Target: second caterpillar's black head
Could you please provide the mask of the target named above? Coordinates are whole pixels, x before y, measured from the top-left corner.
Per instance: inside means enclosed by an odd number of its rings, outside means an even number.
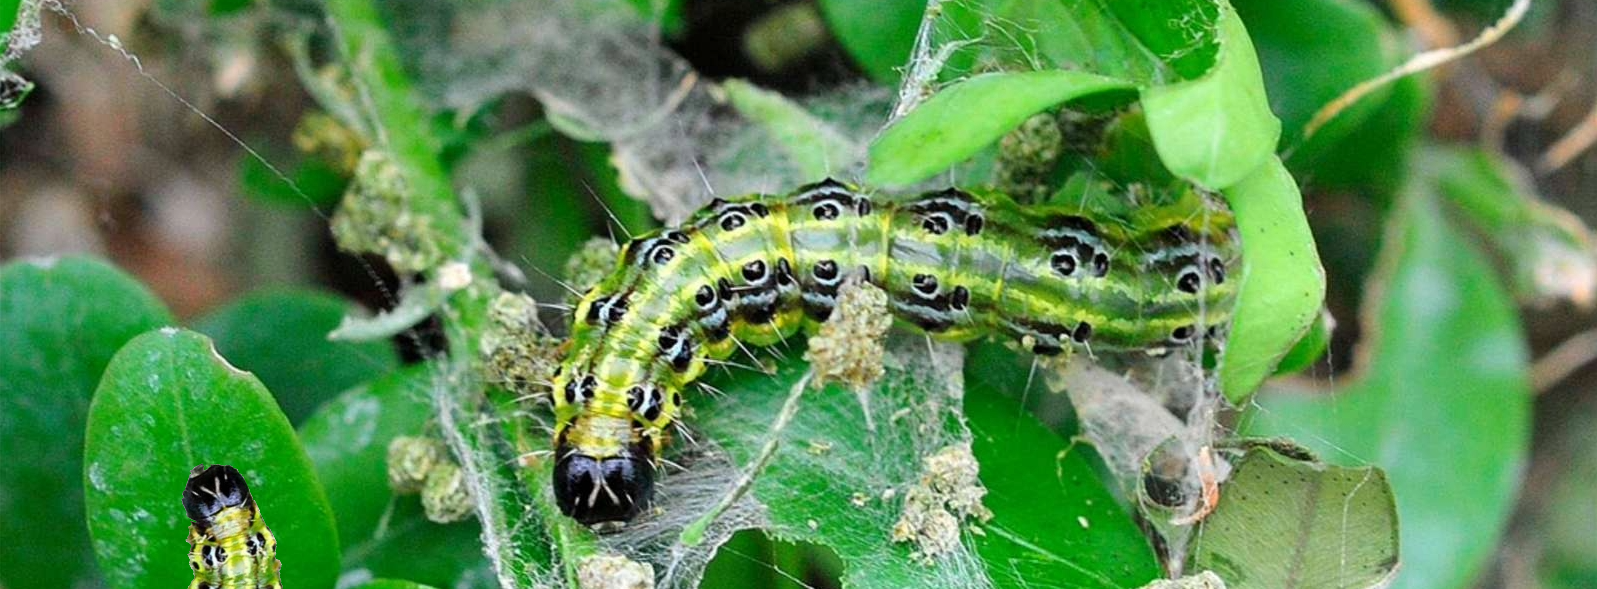
[[[252,500],[247,484],[239,471],[229,465],[199,465],[192,470],[183,496],[183,503],[189,518],[199,524],[205,524],[223,509],[247,505]]]
[[[564,514],[586,525],[607,522],[630,520],[642,511],[651,500],[654,486],[655,468],[651,446],[647,441],[631,443],[616,455],[599,458],[582,452],[568,445],[563,436],[557,444],[555,455],[557,459],[553,475],[553,486],[557,504]]]

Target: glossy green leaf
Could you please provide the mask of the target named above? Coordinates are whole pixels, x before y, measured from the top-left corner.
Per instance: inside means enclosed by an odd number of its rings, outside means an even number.
[[[348,391],[321,407],[300,426],[299,436],[325,490],[337,522],[339,536],[344,547],[344,568],[364,570],[375,576],[402,578],[443,587],[470,586],[478,571],[487,565],[480,543],[480,527],[473,521],[442,525],[426,520],[416,496],[396,496],[388,489],[386,456],[388,443],[396,436],[424,435],[433,410],[427,396],[432,377],[428,364],[401,369]]]
[[[360,585],[360,589],[433,589],[431,586],[408,580],[382,579],[376,579]]]
[[[1047,428],[1015,402],[994,391],[969,390],[964,407],[973,435],[973,450],[980,463],[981,477],[989,492],[984,503],[995,515],[972,540],[997,586],[1022,588],[1042,578],[1057,586],[1088,588],[1137,588],[1160,576],[1162,570],[1145,536],[1118,503],[1088,456],[1095,454],[1090,444],[1067,441]]]
[[[21,260],[0,266],[0,359],[0,457],[0,507],[0,537],[28,540],[0,542],[0,586],[63,589],[94,583],[95,573],[89,536],[83,525],[82,462],[83,433],[93,391],[112,355],[137,334],[173,322],[162,303],[139,282],[106,263],[92,258],[70,257],[58,259]]]
[[[880,84],[895,85],[900,77],[899,70],[909,59],[926,5],[925,0],[819,0],[818,6],[831,32],[871,79]]]
[[[1468,587],[1490,557],[1517,496],[1528,444],[1529,390],[1524,336],[1513,304],[1480,251],[1448,224],[1433,194],[1421,189],[1408,192],[1391,218],[1379,274],[1368,288],[1361,372],[1330,394],[1263,394],[1246,428],[1250,433],[1288,436],[1314,448],[1331,462],[1352,465],[1374,464],[1386,470],[1397,498],[1403,550],[1401,570],[1393,587],[1404,589],[1449,589]]]
[[[349,314],[362,312],[354,303],[332,295],[306,290],[269,290],[248,295],[196,321],[194,329],[212,338],[221,354],[241,369],[254,373],[269,389],[291,422],[299,423],[321,404],[347,389],[391,370],[398,365],[397,353],[389,341],[356,342],[330,342],[327,335]]]
[[[1048,108],[1079,98],[1108,92],[1127,91],[1133,88],[1128,82],[1084,72],[1051,70],[1047,71],[990,73],[969,78],[942,90],[889,128],[870,146],[868,180],[878,186],[904,186],[924,180],[971,156],[996,141],[1029,117]]]
[[[1201,77],[1171,84],[1146,87],[1142,90],[1142,102],[1153,141],[1162,161],[1172,173],[1207,188],[1217,190],[1227,188],[1252,176],[1274,152],[1281,132],[1280,122],[1270,110],[1258,61],[1246,28],[1233,9],[1222,3],[1216,34],[1220,50],[1211,69]]]
[[[1237,273],[1238,293],[1230,334],[1219,370],[1220,389],[1231,403],[1242,406],[1316,321],[1325,297],[1325,277],[1295,182],[1277,158],[1272,157],[1252,175],[1223,192],[1235,214],[1244,249],[1241,271]]]
[[[12,29],[17,21],[18,15],[21,5],[21,0],[0,0],[0,41],[7,41]],[[0,43],[0,53],[3,53],[6,43]]]
[[[305,453],[288,422],[259,380],[227,363],[202,334],[167,327],[134,338],[113,357],[93,398],[87,430],[84,479],[89,527],[98,561],[109,585],[115,589],[186,586],[192,576],[186,559],[188,522],[180,498],[191,468],[203,464],[228,464],[240,470],[276,539],[284,587],[330,589],[338,576],[340,554],[331,510]]]
[[[774,92],[762,89],[742,80],[733,79],[723,82],[722,87],[726,92],[733,108],[765,130],[770,139],[780,145],[801,172],[808,177],[819,178],[834,175],[851,166],[859,154],[855,145],[839,132],[807,111],[800,105]]]
[[[1231,478],[1222,486],[1219,507],[1202,522],[1188,571],[1214,570],[1225,582],[1227,589],[1364,589],[1377,586],[1397,569],[1399,553],[1397,516],[1392,491],[1382,470],[1372,467],[1346,468],[1288,458],[1267,447],[1254,447],[1237,462]]]

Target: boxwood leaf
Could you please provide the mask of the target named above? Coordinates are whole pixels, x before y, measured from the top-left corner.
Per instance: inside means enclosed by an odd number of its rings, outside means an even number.
[[[1092,445],[1067,441],[1043,425],[1019,404],[996,391],[969,390],[964,407],[973,435],[973,450],[980,463],[982,480],[989,491],[984,503],[995,515],[972,540],[997,586],[1025,587],[1042,578],[1060,586],[1079,587],[1136,588],[1160,576],[1162,570],[1145,536],[1112,495],[1092,463]]]
[[[1270,110],[1257,57],[1245,27],[1233,8],[1222,2],[1216,33],[1219,52],[1211,69],[1201,77],[1171,84],[1145,87],[1142,91],[1142,100],[1154,145],[1166,167],[1175,174],[1204,187],[1214,190],[1226,188],[1247,178],[1273,154],[1281,132],[1280,122]]]
[[[954,84],[939,92],[884,132],[869,148],[868,181],[879,186],[905,186],[928,178],[970,157],[1018,126],[1030,116],[1061,103],[1096,94],[1134,89],[1129,82],[1085,72],[1056,70],[1027,72],[1002,72],[979,75]]]
[[[338,326],[345,315],[359,312],[358,305],[336,296],[311,290],[285,289],[252,293],[197,320],[193,329],[212,338],[219,352],[241,369],[254,373],[267,387],[291,422],[301,422],[320,404],[349,388],[392,370],[399,362],[391,342],[336,342],[328,340],[328,333]]]
[[[100,566],[111,588],[184,587],[192,577],[187,562],[187,519],[180,498],[191,468],[203,464],[228,464],[242,472],[266,522],[277,537],[284,587],[331,589],[339,573],[339,548],[331,510],[305,453],[288,422],[258,379],[228,364],[203,335],[174,328],[165,328],[136,337],[112,357],[89,410],[84,477],[89,527]]]
[[[1243,404],[1317,320],[1325,295],[1325,275],[1305,216],[1296,183],[1278,159],[1272,156],[1263,167],[1223,193],[1234,211],[1244,247],[1234,319],[1219,370],[1222,393],[1234,404]]]
[[[88,532],[83,526],[82,460],[83,434],[92,392],[112,355],[136,334],[173,322],[170,313],[152,293],[134,279],[102,261],[89,257],[16,261],[0,267],[0,359],[0,456],[14,457],[0,461],[0,537],[26,540],[0,542],[0,586],[60,589],[88,584],[95,574]]]

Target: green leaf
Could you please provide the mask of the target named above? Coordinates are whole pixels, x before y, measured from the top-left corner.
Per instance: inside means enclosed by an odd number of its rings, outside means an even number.
[[[327,207],[335,204],[342,195],[349,179],[319,159],[307,158],[286,171],[292,185],[280,178],[263,162],[253,157],[241,158],[239,165],[239,181],[242,194],[254,201],[273,206],[302,209]]]
[[[1387,472],[1396,495],[1402,529],[1403,563],[1394,588],[1467,588],[1490,557],[1513,506],[1524,467],[1529,437],[1529,389],[1524,336],[1513,304],[1479,250],[1447,223],[1433,194],[1418,186],[1406,193],[1391,218],[1379,274],[1368,287],[1363,332],[1368,339],[1358,357],[1369,361],[1333,394],[1262,394],[1247,430],[1252,434],[1285,435],[1301,440],[1335,463],[1379,465]]]
[[[889,128],[870,146],[868,180],[875,185],[888,187],[909,185],[926,179],[969,157],[997,140],[1031,116],[1046,109],[1075,99],[1107,92],[1127,91],[1133,88],[1129,82],[1083,72],[1049,70],[1045,71],[992,73],[972,77],[942,90]]]
[[[1291,349],[1276,367],[1274,375],[1287,375],[1299,373],[1310,368],[1324,356],[1328,350],[1335,322],[1328,311],[1322,311],[1318,318],[1314,321],[1309,330]]]
[[[1235,405],[1241,406],[1274,370],[1318,317],[1325,296],[1325,277],[1295,182],[1278,159],[1273,157],[1252,174],[1223,193],[1235,214],[1243,245],[1242,268],[1237,277],[1238,293],[1230,335],[1219,368],[1221,391]]]
[[[912,546],[890,540],[908,487],[918,480],[922,457],[965,439],[953,410],[934,401],[947,394],[932,373],[925,343],[917,338],[902,338],[902,354],[921,369],[893,368],[869,393],[875,433],[868,432],[857,395],[838,386],[805,391],[768,467],[755,479],[751,496],[765,507],[766,531],[774,539],[792,542],[811,542],[832,548],[844,564],[842,582],[845,587],[957,587],[969,585],[969,577],[952,572],[954,566],[926,566],[911,558]],[[696,434],[721,446],[737,469],[752,463],[771,435],[773,421],[808,367],[802,362],[786,362],[772,377],[752,371],[738,371],[727,377],[712,377],[709,381],[726,395],[700,395],[693,398]],[[944,558],[972,558],[967,549]],[[891,417],[900,408],[910,409],[903,416]]]
[[[1397,516],[1392,491],[1383,472],[1375,467],[1345,468],[1292,459],[1264,446],[1249,449],[1221,491],[1223,498],[1217,509],[1202,522],[1189,571],[1212,570],[1225,580],[1227,589],[1364,589],[1377,586],[1397,569],[1399,550]]]
[[[11,457],[0,461],[0,538],[27,540],[0,542],[0,586],[63,589],[95,583],[92,550],[83,522],[82,461],[83,432],[93,391],[113,353],[135,335],[174,321],[164,305],[139,282],[105,262],[89,258],[20,260],[0,266],[0,343],[0,413],[0,456]]]
[[[13,27],[17,21],[21,5],[21,0],[0,0],[0,41],[6,41],[0,44],[0,53],[4,53],[4,51],[9,44],[9,36]]]
[[[732,105],[744,116],[762,127],[774,142],[780,145],[803,174],[809,177],[820,178],[836,174],[854,164],[858,151],[855,145],[831,126],[780,94],[759,88],[743,80],[732,79],[721,83]]]
[[[1283,123],[1282,149],[1291,153],[1289,164],[1311,162],[1338,143],[1383,106],[1393,90],[1389,86],[1357,102],[1317,132],[1308,143],[1301,143],[1305,126],[1317,111],[1351,88],[1396,66],[1406,55],[1407,49],[1374,5],[1353,0],[1301,0],[1290,4],[1265,0],[1231,0],[1238,13],[1247,25],[1261,64],[1272,107]],[[1390,164],[1384,162],[1371,162],[1384,167]]]
[[[983,503],[995,513],[992,520],[981,526],[985,533],[975,536],[974,543],[996,585],[1022,587],[1042,578],[1057,586],[1137,588],[1161,575],[1161,568],[1145,536],[1112,495],[1090,459],[1094,452],[1090,444],[1068,442],[1044,426],[1015,402],[994,391],[969,390],[964,407],[973,435],[973,450],[980,463],[981,477],[989,492]]]
[[[944,346],[932,352],[918,336],[895,337],[886,376],[869,391],[869,422],[857,394],[838,386],[804,392],[768,467],[754,480],[751,495],[761,505],[767,533],[778,540],[815,543],[832,549],[844,566],[840,581],[844,587],[969,587],[985,576],[1001,587],[1017,583],[1017,574],[1064,580],[1063,586],[1136,587],[1159,573],[1150,548],[1091,467],[1086,447],[1060,457],[1067,444],[993,389],[973,390],[959,397],[960,362]],[[925,457],[968,442],[978,460],[994,517],[986,522],[966,521],[986,534],[965,533],[963,545],[926,563],[914,556],[915,545],[890,540],[910,487],[919,482]],[[693,398],[695,436],[715,442],[738,467],[750,464],[770,438],[773,422],[807,367],[801,362],[785,362],[774,377],[744,370],[710,382],[727,394]],[[968,438],[963,422],[968,415],[975,435]],[[1058,485],[1036,484],[1050,476],[1059,476]],[[1038,515],[1038,501],[1050,505],[1047,515]],[[660,496],[672,498],[670,478]]]
[[[331,589],[338,575],[340,556],[331,510],[304,451],[289,424],[259,379],[228,364],[201,334],[166,327],[134,338],[111,359],[89,410],[84,473],[89,527],[100,566],[111,588],[183,587],[193,578],[186,561],[188,522],[179,497],[192,467],[203,464],[228,464],[243,472],[265,520],[277,538],[284,586],[311,589]]]
[[[239,368],[252,372],[266,384],[291,422],[300,422],[322,403],[347,389],[391,370],[399,364],[397,354],[390,342],[382,341],[357,343],[328,341],[328,335],[347,314],[360,312],[355,304],[336,296],[305,290],[269,290],[251,294],[196,321],[194,329],[214,339],[217,349]]]
[[[360,589],[434,589],[430,586],[407,580],[381,579],[376,579],[360,585]]]
[[[1225,189],[1251,176],[1273,153],[1281,132],[1280,122],[1270,110],[1258,61],[1246,29],[1234,9],[1223,3],[1217,25],[1217,40],[1220,50],[1211,69],[1200,78],[1169,84],[1142,88],[1142,101],[1153,142],[1167,168],[1178,176],[1213,190]]]
[[[668,37],[674,37],[681,33],[686,24],[685,11],[685,0],[628,0],[638,13],[656,23]]]
[[[871,79],[879,84],[895,85],[900,77],[899,70],[909,58],[914,45],[916,34],[926,7],[926,0],[819,0],[818,6],[831,32]]]
[[[300,426],[299,436],[328,497],[344,549],[345,569],[363,569],[378,577],[398,577],[445,587],[462,587],[462,577],[487,565],[479,542],[480,528],[474,520],[445,526],[426,520],[416,496],[395,496],[388,488],[386,454],[389,441],[398,436],[423,435],[433,414],[428,398],[433,366],[418,365],[404,368],[346,392],[321,407]]]

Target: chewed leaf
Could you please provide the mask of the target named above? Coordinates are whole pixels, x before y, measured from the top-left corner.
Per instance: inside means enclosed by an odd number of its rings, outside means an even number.
[[[1468,587],[1489,557],[1515,501],[1527,451],[1530,401],[1524,338],[1512,300],[1499,283],[1488,260],[1447,221],[1434,194],[1413,188],[1392,214],[1380,272],[1364,293],[1373,293],[1364,312],[1366,342],[1358,375],[1332,393],[1262,395],[1246,430],[1253,434],[1290,436],[1312,447],[1330,462],[1353,465],[1376,464],[1388,472],[1402,526],[1403,565],[1394,587],[1435,589]]]
[[[1220,390],[1233,404],[1241,405],[1269,377],[1298,340],[1309,330],[1319,314],[1325,293],[1325,276],[1312,235],[1307,224],[1296,182],[1274,156],[1251,176],[1224,192],[1235,214],[1244,249],[1234,321],[1219,370]]]
[[[89,536],[83,527],[82,444],[89,400],[107,363],[122,345],[140,333],[173,322],[170,313],[152,293],[128,275],[100,260],[76,257],[23,260],[0,266],[0,343],[0,414],[0,455],[14,459],[0,459],[0,487],[7,496],[0,504],[0,537],[29,539],[24,542],[0,542],[0,586],[60,589],[83,585],[94,577]]]
[[[1142,91],[1142,100],[1153,141],[1162,161],[1176,175],[1212,190],[1224,189],[1242,181],[1254,173],[1274,151],[1281,131],[1280,123],[1271,110],[1266,96],[1258,59],[1242,21],[1228,4],[1221,3],[1222,12],[1217,22],[1217,39],[1220,49],[1211,70],[1199,78],[1167,85],[1146,87]]]
[[[1222,486],[1219,507],[1203,521],[1189,570],[1212,570],[1225,580],[1227,589],[1361,589],[1376,586],[1393,574],[1398,564],[1398,521],[1393,496],[1384,472],[1374,467],[1347,468],[1297,460],[1265,447],[1248,449],[1228,482]]]
[[[230,464],[243,474],[268,526],[276,534],[285,587],[331,588],[339,570],[340,555],[331,510],[304,451],[289,424],[258,379],[227,364],[203,335],[168,327],[139,336],[123,347],[109,363],[90,409],[85,450],[85,482],[89,528],[100,567],[112,588],[183,587],[191,581],[185,538],[189,523],[180,498],[191,468],[203,464]]]
[[[320,405],[342,391],[390,370],[398,364],[398,355],[387,341],[353,343],[329,341],[328,333],[348,314],[356,312],[358,307],[352,302],[321,292],[302,290],[275,290],[248,295],[196,321],[194,327],[214,340],[219,352],[240,368],[255,373],[272,392],[279,405],[292,422],[300,422]]]
[[[942,90],[885,131],[870,148],[868,180],[879,186],[904,186],[924,180],[971,156],[994,142],[1032,115],[1054,106],[1076,99],[1101,93],[1133,90],[1130,82],[1083,72],[1052,70],[1048,71],[994,73],[975,76]]]

